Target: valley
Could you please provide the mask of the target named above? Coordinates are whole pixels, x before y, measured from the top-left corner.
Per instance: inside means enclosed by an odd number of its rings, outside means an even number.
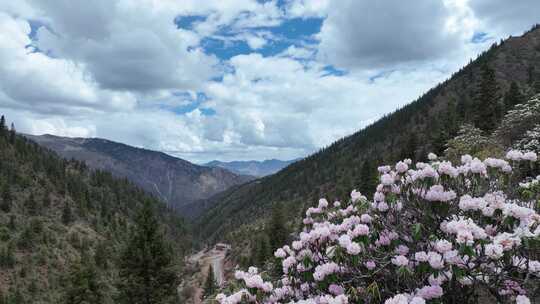
[[[164,153],[142,149],[98,138],[70,138],[47,135],[38,136],[24,135],[42,146],[52,150],[67,159],[74,159],[85,162],[91,169],[107,171],[120,178],[126,178],[166,203],[169,208],[180,210],[199,200],[206,199],[232,186],[241,184],[254,178],[246,175],[239,175],[222,168],[212,168],[196,165],[182,159],[176,158]]]
[[[422,1],[310,1],[296,0],[190,1],[47,1],[19,0],[0,5],[0,275],[0,304],[490,304],[540,304],[540,14],[539,0],[505,1],[466,0]]]

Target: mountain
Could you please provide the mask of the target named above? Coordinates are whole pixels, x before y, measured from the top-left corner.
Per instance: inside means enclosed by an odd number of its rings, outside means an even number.
[[[112,296],[115,292],[115,281],[118,276],[117,260],[143,203],[150,203],[157,211],[159,221],[164,228],[166,237],[180,264],[184,254],[190,247],[190,238],[185,221],[155,198],[125,179],[114,178],[110,173],[98,170],[91,170],[82,162],[64,159],[26,138],[6,130],[3,117],[0,123],[0,211],[0,303],[74,303],[63,301],[66,285],[70,285],[75,274],[80,286],[76,286],[81,292],[95,287],[105,296],[98,303],[113,303]],[[80,282],[89,282],[91,276],[97,280],[96,286],[84,285]],[[79,272],[81,264],[88,265],[88,273]]]
[[[215,160],[202,165],[210,167],[217,167],[224,168],[235,173],[243,175],[247,175],[260,177],[270,175],[275,173],[286,167],[299,159],[285,161],[274,159],[269,160],[259,161],[251,160],[253,161],[239,161],[223,162]]]
[[[443,153],[446,143],[458,133],[460,126],[466,123],[472,123],[485,128],[479,132],[490,132],[500,120],[505,111],[514,104],[524,99],[511,96],[531,96],[540,90],[540,26],[536,25],[522,36],[510,38],[494,45],[447,80],[431,89],[415,101],[399,109],[356,133],[341,139],[312,155],[294,163],[277,173],[226,191],[217,196],[213,206],[198,219],[198,230],[201,236],[210,240],[227,239],[231,241],[253,237],[253,225],[259,225],[268,219],[271,205],[282,202],[288,210],[285,214],[292,219],[323,196],[329,200],[346,199],[352,189],[358,189],[369,196],[376,183],[376,165],[386,163],[391,163],[404,158],[423,160],[428,152]]]
[[[187,161],[164,153],[138,148],[100,138],[71,138],[48,135],[37,136],[25,135],[44,147],[54,151],[66,159],[74,159],[85,162],[91,168],[111,172],[114,176],[126,178],[165,202],[171,207],[182,211],[183,207],[201,199],[205,199],[234,185],[242,184],[253,177],[239,175],[222,168],[212,168],[193,164]]]

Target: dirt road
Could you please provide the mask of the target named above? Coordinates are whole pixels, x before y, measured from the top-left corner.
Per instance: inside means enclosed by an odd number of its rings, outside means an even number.
[[[224,275],[224,270],[223,268],[226,255],[229,249],[229,246],[225,244],[218,244],[210,250],[203,250],[189,257],[188,262],[194,264],[200,264],[200,271],[193,279],[191,283],[194,288],[193,303],[198,304],[202,303],[203,285],[206,280],[209,266],[212,266],[215,280],[218,285],[222,287],[225,282]]]

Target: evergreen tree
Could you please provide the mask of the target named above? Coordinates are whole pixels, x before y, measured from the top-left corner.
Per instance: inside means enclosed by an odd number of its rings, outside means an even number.
[[[38,205],[34,197],[34,196],[32,192],[29,196],[29,197],[25,204],[29,215],[34,216],[38,214]]]
[[[501,117],[501,107],[499,103],[499,89],[496,80],[494,70],[485,64],[482,68],[482,76],[475,98],[475,115],[474,120],[475,126],[484,131],[491,131],[496,127],[498,122]]]
[[[152,202],[146,201],[140,209],[136,219],[135,225],[121,255],[119,266],[119,279],[117,286],[120,294],[118,298],[119,303],[142,304],[151,304],[164,303],[172,299],[176,295],[177,277],[173,268],[173,263],[172,252],[169,245],[165,241],[164,236],[155,213]]]
[[[216,291],[218,287],[214,276],[214,272],[211,264],[208,268],[207,276],[204,285],[203,293],[203,297],[206,298],[210,296]]]
[[[376,167],[375,169],[374,161],[368,159],[363,162],[360,172],[361,180],[360,179],[359,190],[360,192],[368,197],[372,195],[378,181],[378,177]]]
[[[62,212],[62,222],[64,225],[68,225],[72,220],[72,212],[70,207],[68,203],[66,202],[64,205]]]
[[[94,259],[97,266],[103,269],[107,268],[109,256],[108,257],[109,254],[106,243],[103,241],[97,245],[96,250],[94,255]]]
[[[508,91],[505,95],[504,99],[504,103],[505,109],[506,110],[510,109],[517,104],[519,104],[525,102],[525,96],[521,93],[519,88],[516,82],[514,81],[513,80]]]
[[[267,233],[269,240],[272,253],[278,248],[284,245],[287,240],[288,236],[288,230],[285,224],[284,206],[280,203],[275,203],[272,208],[272,212],[270,220],[268,224]]]
[[[534,83],[533,84],[533,92],[536,94],[540,93],[540,73],[537,73],[535,79]]]
[[[12,122],[10,131],[10,135],[9,139],[11,144],[14,144],[15,142],[16,136],[16,132],[14,124]]]
[[[42,203],[44,208],[46,208],[50,207],[51,201],[49,192],[48,192],[44,195]]]
[[[11,193],[9,188],[9,184],[8,186],[7,182],[3,188],[2,195],[2,201],[0,205],[0,208],[2,211],[7,213],[10,212],[12,204],[12,200]]]
[[[254,258],[254,265],[259,266],[263,266],[268,258],[270,257],[272,253],[268,239],[265,234],[260,234],[256,242],[255,249],[253,253],[254,255],[253,260]]]
[[[16,216],[12,214],[13,215],[10,215],[8,224],[8,228],[13,231],[14,230],[17,228],[16,225]]]
[[[400,159],[404,159],[408,158],[414,161],[416,160],[416,154],[418,147],[418,139],[416,134],[415,133],[411,133],[411,134],[407,140],[407,141],[402,149]]]
[[[6,128],[7,128],[5,118],[3,114],[0,118],[0,136],[3,136],[5,134]]]
[[[15,255],[15,250],[14,246],[12,242],[9,242],[7,246],[0,248],[0,267],[5,268],[12,268],[15,264],[16,260]]]
[[[19,287],[17,286],[14,292],[12,292],[8,298],[8,303],[11,304],[22,304],[26,303],[25,299]]]
[[[66,287],[63,299],[63,303],[68,304],[102,304],[104,299],[103,289],[103,285],[100,281],[95,267],[92,263],[87,263],[83,264],[79,263],[75,263],[71,268],[66,283]]]

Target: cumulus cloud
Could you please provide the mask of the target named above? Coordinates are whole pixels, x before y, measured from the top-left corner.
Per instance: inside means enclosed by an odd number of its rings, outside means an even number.
[[[235,134],[234,138],[240,143],[252,146],[290,147],[307,152],[329,144],[336,139],[351,133],[398,106],[410,101],[420,91],[427,90],[435,81],[443,79],[447,74],[438,71],[414,70],[393,73],[387,77],[372,81],[365,73],[352,73],[345,76],[327,75],[323,65],[317,64],[306,66],[291,58],[285,57],[264,57],[258,54],[234,56],[230,61],[234,72],[225,76],[222,82],[211,82],[205,91],[215,104],[218,115],[211,119],[222,120],[218,129],[223,131],[220,135]],[[217,135],[216,140],[224,140]],[[404,77],[409,80],[403,82]]]
[[[532,25],[540,22],[539,11],[540,13],[540,1],[534,0],[507,1],[503,0],[475,0],[466,2],[474,12],[475,17],[481,22],[482,30],[489,32],[495,32],[504,37],[510,35],[518,35],[529,29]]]
[[[82,67],[73,62],[50,57],[34,50],[29,39],[30,27],[27,21],[11,17],[4,13],[0,12],[0,44],[4,47],[0,48],[0,101],[3,107],[24,109],[42,113],[81,114],[97,111],[105,111],[130,108],[135,105],[134,94],[100,89],[97,83],[88,80]]]
[[[328,15],[318,36],[321,41],[320,47],[321,57],[331,63],[344,68],[385,68],[406,62],[417,61],[423,61],[440,58],[459,47],[460,39],[459,33],[449,31],[446,26],[448,20],[453,14],[442,1],[434,1],[428,0],[404,2],[399,0],[383,1],[362,1],[347,0],[343,1],[331,1],[327,9]]]
[[[485,32],[495,40],[526,29],[535,21],[536,1],[530,0],[509,4],[504,1],[431,0],[408,2],[394,0],[380,1],[277,0],[267,1],[246,0],[116,1],[21,0],[10,2],[0,10],[0,111],[16,122],[17,129],[34,134],[50,133],[63,136],[102,137],[141,147],[163,151],[194,161],[277,158],[288,159],[304,156],[357,130],[412,100],[449,75],[492,42],[470,43],[473,32]],[[322,18],[322,29],[311,39],[288,38],[282,23],[294,18],[297,23],[310,18]],[[240,52],[221,57],[203,44],[204,39],[218,39],[229,48],[241,40],[247,46]],[[177,22],[185,16],[197,21],[182,27]]]
[[[142,91],[173,88],[194,89],[203,81],[215,76],[214,65],[218,63],[214,58],[205,54],[201,49],[196,47],[199,38],[189,32],[177,29],[172,25],[175,15],[174,11],[153,10],[151,6],[143,5],[136,6],[126,1],[108,1],[104,0],[84,2],[59,1],[35,1],[34,5],[40,9],[48,26],[38,29],[36,47],[54,57],[67,59],[84,64],[86,69],[95,81],[101,86],[108,89]]]

